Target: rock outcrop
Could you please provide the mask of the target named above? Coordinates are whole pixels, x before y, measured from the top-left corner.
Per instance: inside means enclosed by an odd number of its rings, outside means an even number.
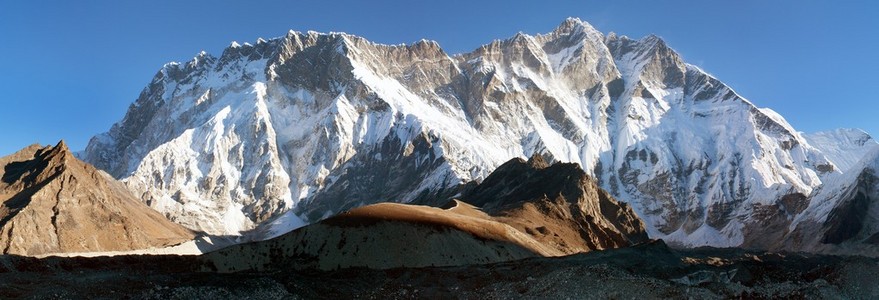
[[[32,145],[14,154],[0,159],[0,231],[0,254],[43,255],[55,253],[121,251],[169,246],[185,242],[193,238],[192,232],[170,221],[135,198],[125,186],[107,174],[75,158],[63,141],[54,146]]]

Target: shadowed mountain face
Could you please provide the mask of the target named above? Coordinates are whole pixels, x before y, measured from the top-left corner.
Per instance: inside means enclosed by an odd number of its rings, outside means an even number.
[[[540,155],[535,155],[527,162],[519,158],[511,160],[499,167],[479,185],[464,194],[460,199],[478,207],[501,222],[508,224],[521,231],[529,233],[544,244],[554,245],[566,254],[603,249],[623,247],[648,240],[644,224],[629,205],[618,201],[605,191],[576,164],[570,163],[556,163],[550,166]]]
[[[178,244],[193,239],[193,233],[169,221],[160,214],[140,202],[120,183],[107,174],[87,164],[77,160],[62,141],[54,147],[44,147],[33,145],[7,157],[0,158],[0,254],[41,255],[53,253],[134,250]]]
[[[206,255],[204,259],[218,271],[269,270],[280,268],[304,268],[329,269],[353,267],[365,267],[383,269],[402,267],[453,266],[499,262],[539,256],[559,256],[602,249],[625,247],[648,240],[643,223],[627,205],[619,203],[602,190],[575,164],[559,163],[549,166],[539,155],[528,161],[514,159],[502,165],[481,184],[476,186],[462,198],[479,205],[482,209],[459,200],[453,200],[442,208],[392,203],[383,203],[357,208],[271,240],[229,247]]]
[[[875,147],[861,159],[849,165],[849,171],[830,180],[810,199],[812,203],[802,214],[807,215],[827,215],[823,219],[800,218],[790,227],[790,231],[781,242],[779,248],[838,254],[852,254],[879,257],[879,147]]]

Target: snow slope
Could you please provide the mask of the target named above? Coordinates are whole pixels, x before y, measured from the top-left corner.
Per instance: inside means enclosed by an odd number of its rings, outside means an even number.
[[[835,164],[840,171],[845,172],[851,169],[860,160],[864,158],[864,154],[869,152],[873,149],[879,147],[879,143],[865,132],[858,129],[836,129],[836,130],[813,133],[805,136],[809,143],[820,150],[823,154]]]

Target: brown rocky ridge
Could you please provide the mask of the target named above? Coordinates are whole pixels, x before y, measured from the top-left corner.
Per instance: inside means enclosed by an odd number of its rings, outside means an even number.
[[[29,256],[66,253],[120,251],[164,247],[179,244],[192,239],[193,233],[172,222],[140,202],[120,183],[107,174],[75,158],[63,141],[54,146],[32,145],[18,152],[0,159],[0,254],[12,254]]]
[[[517,158],[509,161],[499,167],[480,184],[462,195],[463,200],[481,208],[496,220],[527,233],[542,244],[548,245],[564,254],[570,254],[604,249],[625,247],[648,240],[644,224],[628,204],[618,201],[603,189],[575,163],[557,163],[550,165],[539,155],[534,155],[527,161]]]
[[[411,204],[381,203],[357,208],[270,240],[234,246],[204,255],[209,269],[224,272],[251,270],[265,271],[277,268],[314,269],[327,270],[352,267],[383,269],[403,267],[454,266],[499,262],[534,257],[552,257],[603,249],[625,247],[648,240],[643,223],[626,204],[618,202],[601,189],[575,164],[548,164],[538,155],[529,160],[513,159],[500,167],[481,183],[471,187],[460,197],[466,201],[454,199],[441,208]]]

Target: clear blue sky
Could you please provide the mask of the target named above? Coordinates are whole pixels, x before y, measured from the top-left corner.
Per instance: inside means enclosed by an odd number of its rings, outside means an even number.
[[[857,127],[875,135],[879,134],[879,94],[877,90],[879,79],[879,1],[810,2],[806,1],[533,1],[518,3],[511,1],[166,1],[1,1],[0,9],[0,151],[2,156],[32,143],[50,144],[64,138],[74,150],[83,149],[91,136],[105,131],[120,118],[160,67],[168,61],[186,61],[202,50],[217,55],[233,40],[241,42],[284,35],[288,30],[345,31],[381,43],[409,43],[424,38],[438,41],[450,54],[468,51],[493,39],[509,37],[520,31],[533,34],[550,31],[568,16],[579,17],[606,33],[611,31],[637,38],[652,33],[662,37],[687,60],[720,78],[754,103],[777,110],[800,131],[810,132],[841,127]]]

